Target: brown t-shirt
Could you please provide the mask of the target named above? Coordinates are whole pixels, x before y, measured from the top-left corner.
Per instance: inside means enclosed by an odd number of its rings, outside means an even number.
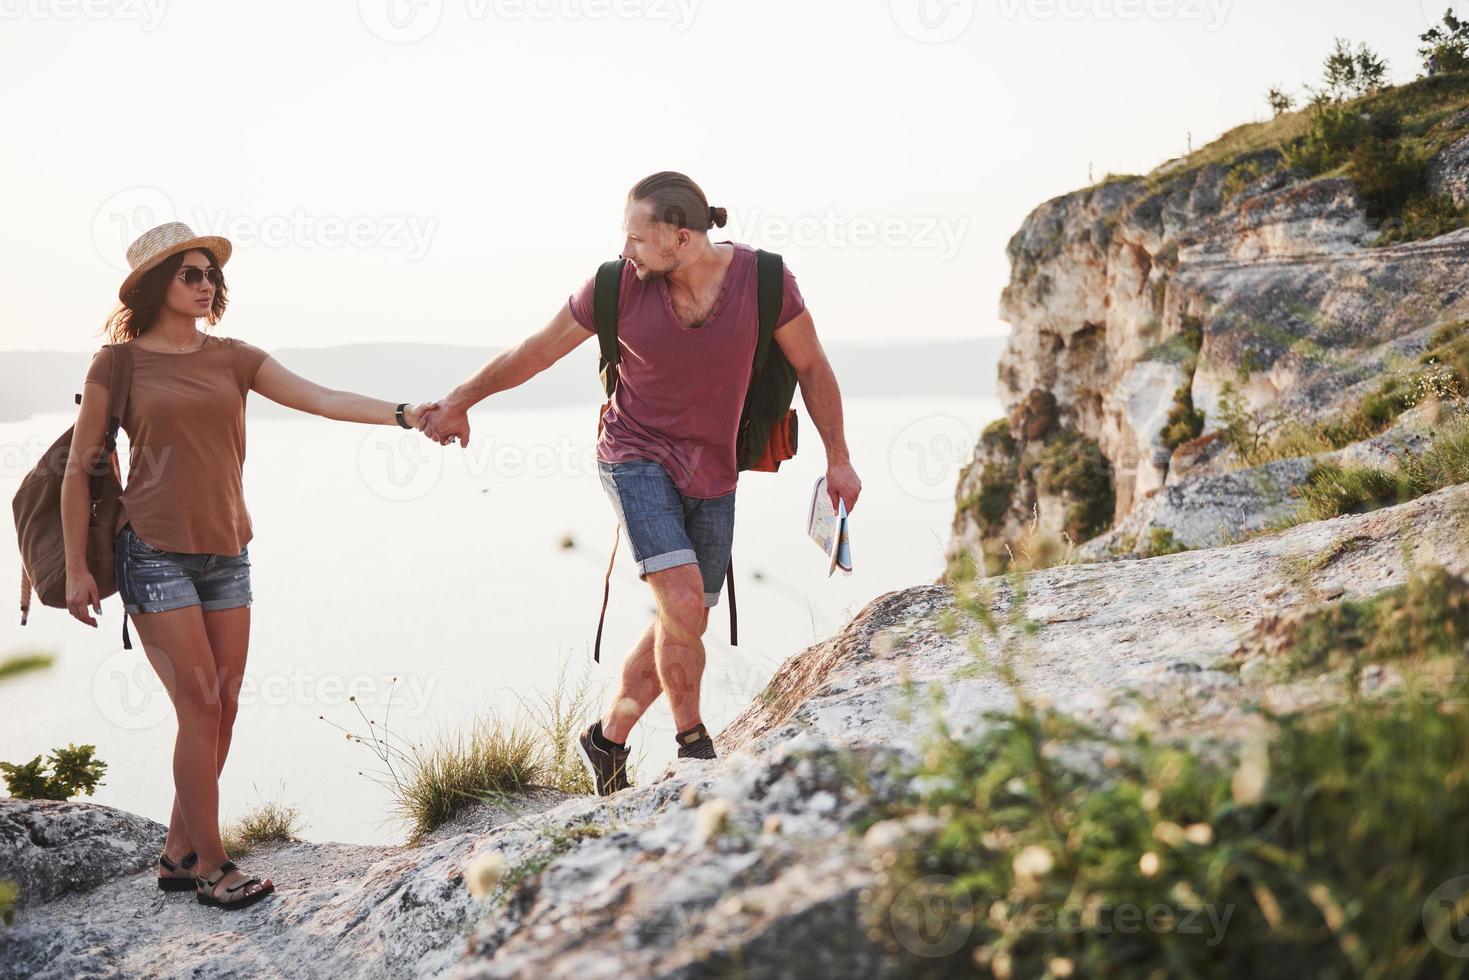
[[[207,335],[202,347],[186,353],[164,353],[130,344],[133,357],[133,380],[121,424],[130,442],[130,467],[115,533],[127,522],[147,544],[167,551],[238,555],[254,535],[244,500],[242,481],[245,452],[245,401],[266,351],[238,339]],[[105,346],[95,354],[85,381],[107,388],[110,383],[113,351]]]

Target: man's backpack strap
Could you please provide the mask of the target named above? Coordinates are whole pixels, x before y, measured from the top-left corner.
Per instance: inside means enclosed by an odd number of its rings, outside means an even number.
[[[730,608],[730,646],[737,646],[737,622],[735,592],[735,584],[732,558],[732,554],[728,565],[726,581],[728,585]]]
[[[614,566],[617,549],[620,539],[620,521],[615,532],[614,546],[604,578],[604,597],[599,619],[594,648],[594,661],[600,663],[600,641],[601,641],[610,591],[610,578]]]
[[[757,376],[765,364],[783,303],[784,281],[783,258],[778,254],[757,249],[757,297],[759,321],[759,334],[754,362],[754,372]]]
[[[620,362],[620,349],[617,332],[618,309],[621,283],[625,260],[618,258],[604,263],[599,267],[595,278],[593,300],[593,319],[599,342],[601,361],[601,374],[606,395],[610,399],[615,389],[617,378],[617,366]]]

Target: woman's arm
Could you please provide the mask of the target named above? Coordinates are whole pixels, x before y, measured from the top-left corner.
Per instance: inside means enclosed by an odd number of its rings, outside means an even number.
[[[336,420],[372,424],[396,424],[397,402],[390,402],[355,393],[330,389],[310,381],[288,370],[272,356],[260,363],[251,388],[270,400],[300,411]],[[435,403],[425,403],[415,406],[410,404],[404,411],[406,421],[416,428],[420,415]]]
[[[95,467],[107,465],[103,457],[103,438],[106,426],[108,390],[100,384],[83,384],[82,401],[74,428],[62,485],[61,508],[67,583],[67,603],[69,612],[80,621],[95,627],[97,623],[91,616],[91,609],[100,610],[101,605],[96,584],[86,561],[90,520],[90,474]]]

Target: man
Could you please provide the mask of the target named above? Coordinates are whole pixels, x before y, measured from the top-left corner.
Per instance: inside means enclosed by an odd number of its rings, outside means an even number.
[[[628,194],[617,324],[621,358],[617,387],[602,422],[596,453],[600,478],[634,551],[640,578],[652,587],[658,611],[624,665],[617,695],[605,715],[580,735],[579,744],[600,796],[626,787],[627,735],[661,692],[669,696],[680,757],[715,758],[713,741],[700,718],[700,686],[706,657],[702,642],[710,608],[717,603],[731,551],[737,476],[736,437],[758,335],[756,252],[746,244],[710,241],[708,229],[726,224],[726,210],[711,207],[699,186],[682,174],[661,171],[639,182]],[[596,334],[592,311],[595,276],[567,301],[546,328],[492,359],[425,414],[418,427],[442,445],[456,439],[467,447],[470,432],[466,411],[487,396],[520,385]],[[862,485],[848,458],[839,388],[793,276],[787,268],[775,338],[797,375],[804,404],[826,447],[828,490],[853,510]]]

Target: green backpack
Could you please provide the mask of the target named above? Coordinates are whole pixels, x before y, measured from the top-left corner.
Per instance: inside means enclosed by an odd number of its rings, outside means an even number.
[[[797,385],[797,374],[773,338],[782,305],[784,268],[781,255],[757,249],[757,303],[759,315],[759,334],[755,351],[752,377],[741,414],[736,450],[738,470],[777,472],[780,462],[795,456],[797,441],[796,411],[791,407]],[[601,264],[596,275],[593,296],[593,316],[600,346],[599,373],[608,400],[599,409],[605,415],[617,386],[620,347],[617,336],[618,303],[625,260],[620,258]],[[610,578],[620,537],[620,522],[604,580],[604,596],[594,649],[594,660],[600,663],[600,646],[610,590]],[[737,645],[737,619],[732,555],[726,574],[729,594],[731,646]]]

